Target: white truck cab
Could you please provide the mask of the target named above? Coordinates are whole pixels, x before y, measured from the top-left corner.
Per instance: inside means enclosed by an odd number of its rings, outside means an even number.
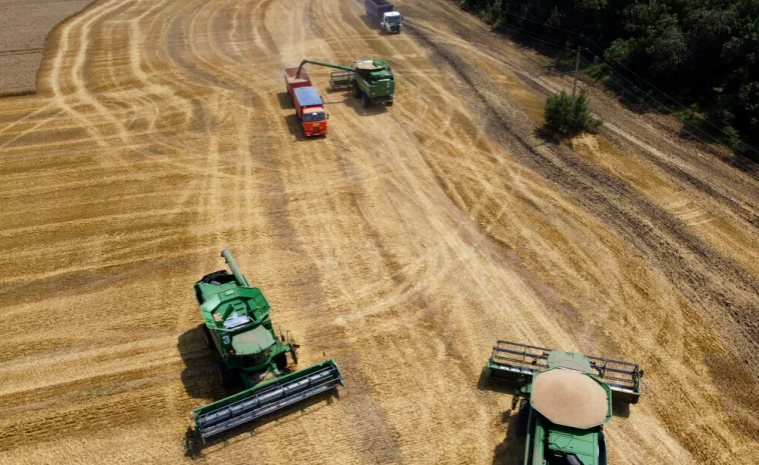
[[[402,25],[402,15],[397,11],[393,11],[384,13],[381,23],[381,28],[387,33],[400,33]]]

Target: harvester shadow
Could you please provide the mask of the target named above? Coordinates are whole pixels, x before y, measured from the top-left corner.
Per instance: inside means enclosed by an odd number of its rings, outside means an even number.
[[[518,415],[516,410],[509,410],[503,413],[501,424],[505,426],[505,436],[502,442],[495,447],[492,465],[510,465],[521,462],[524,452],[523,438],[517,433],[518,427]]]
[[[524,448],[522,441],[523,437],[518,434],[518,409],[509,409],[502,413],[500,424],[505,426],[505,436],[502,442],[496,446],[492,463],[495,465],[510,464],[518,463],[523,456]],[[480,375],[477,386],[478,390],[483,391],[491,391],[514,396],[517,392],[517,387],[515,384],[491,381],[487,375],[487,371],[484,367]]]
[[[345,105],[353,109],[358,115],[363,116],[373,116],[389,112],[388,109],[383,105],[371,105],[367,107],[363,107],[360,99],[357,99],[349,95],[344,102],[345,102]]]
[[[213,453],[227,445],[231,445],[233,440],[243,440],[247,437],[255,436],[255,430],[271,422],[280,422],[295,421],[302,415],[295,415],[299,410],[303,415],[313,412],[313,408],[307,412],[305,410],[318,404],[322,404],[317,410],[326,407],[339,398],[339,392],[334,389],[322,393],[253,421],[239,426],[212,437],[204,443],[194,429],[188,427],[184,438],[185,456],[194,459],[203,458],[205,448],[215,447]]]
[[[630,402],[624,402],[619,400],[615,400],[614,396],[612,394],[612,416],[617,417],[628,418],[630,414]]]
[[[478,380],[477,389],[481,391],[492,391],[513,396],[517,394],[518,386],[514,383],[509,383],[493,381],[487,377],[487,369],[483,367]]]
[[[221,386],[217,371],[215,354],[207,347],[201,325],[191,329],[179,336],[177,346],[181,358],[185,366],[181,374],[181,378],[185,391],[189,397],[207,399],[211,402],[222,398],[228,395]]]

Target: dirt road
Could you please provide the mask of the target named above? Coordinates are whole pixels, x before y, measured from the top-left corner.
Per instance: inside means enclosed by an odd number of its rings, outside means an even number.
[[[50,30],[62,21],[82,10],[91,0],[0,0],[0,7],[3,13],[0,17],[0,74],[0,96],[30,94],[35,92],[37,72],[43,57],[45,40]]]
[[[511,398],[479,380],[492,344],[500,338],[638,362],[646,368],[643,399],[607,425],[611,463],[731,464],[759,462],[759,357],[759,184],[756,174],[677,136],[677,128],[664,119],[632,113],[598,90],[591,91],[595,111],[608,122],[598,135],[585,135],[560,145],[541,139],[537,129],[545,96],[569,83],[547,60],[504,39],[444,1],[398,2],[409,26],[401,36],[385,36],[363,18],[363,7],[353,0],[99,1],[55,30],[39,76],[40,95],[3,99],[0,108],[0,314],[5,325],[0,351],[0,463],[186,463],[185,439],[192,409],[222,394],[204,346],[191,286],[203,274],[223,267],[218,251],[228,246],[251,281],[264,290],[274,309],[274,320],[300,337],[303,366],[331,356],[339,362],[348,384],[337,399],[315,403],[201,450],[195,463],[296,463],[513,464],[521,451],[512,434]],[[380,57],[392,63],[399,82],[394,108],[363,110],[348,93],[327,91],[327,69],[310,68],[331,113],[329,137],[303,141],[285,93],[280,71],[306,57],[346,64],[357,58]]]

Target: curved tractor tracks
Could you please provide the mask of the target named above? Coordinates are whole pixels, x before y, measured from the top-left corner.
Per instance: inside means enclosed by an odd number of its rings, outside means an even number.
[[[176,463],[183,460],[190,410],[222,394],[197,331],[198,313],[190,289],[195,279],[219,266],[218,251],[227,246],[273,304],[277,322],[298,336],[304,365],[333,355],[345,372],[347,387],[340,396],[270,420],[201,450],[202,461],[232,463],[498,463],[516,462],[521,449],[510,433],[510,396],[483,388],[478,379],[492,342],[500,338],[630,360],[647,368],[642,402],[607,427],[612,463],[754,463],[759,459],[758,374],[759,269],[757,219],[759,182],[751,172],[741,172],[714,153],[677,138],[669,121],[629,112],[597,88],[589,91],[607,125],[600,131],[557,144],[538,134],[543,98],[569,83],[563,76],[545,73],[551,62],[496,35],[447,1],[399,2],[408,26],[402,35],[385,36],[365,19],[362,4],[353,0],[188,0],[101,0],[57,27],[47,42],[36,95],[4,99],[0,108],[0,247],[0,315],[11,324],[0,344],[0,463]],[[328,90],[328,69],[310,68],[331,115],[328,138],[303,141],[281,81],[281,70],[307,57],[346,64],[359,57],[388,59],[399,77],[396,106],[363,110],[346,92]]]

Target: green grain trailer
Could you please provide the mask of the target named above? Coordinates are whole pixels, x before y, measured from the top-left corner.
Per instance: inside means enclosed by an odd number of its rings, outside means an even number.
[[[636,364],[503,341],[498,341],[487,364],[486,375],[489,379],[506,381],[514,384],[517,390],[513,406],[522,398],[518,418],[518,433],[525,435],[525,451],[523,465],[607,465],[606,444],[602,426],[612,418],[612,398],[626,402],[637,403],[640,393],[640,386],[643,370]]]
[[[203,330],[208,346],[217,353],[217,367],[222,386],[228,389],[241,384],[244,389],[238,393],[193,411],[196,429],[204,442],[209,437],[311,397],[343,385],[342,376],[336,363],[331,359],[293,373],[285,373],[288,352],[296,365],[298,346],[283,334],[275,334],[270,316],[270,306],[260,289],[251,286],[228,251],[223,249],[222,254],[233,274],[223,270],[208,274],[195,283],[194,290],[205,323]]]
[[[304,64],[311,64],[333,68],[341,71],[331,73],[330,85],[334,88],[350,87],[354,97],[361,100],[363,108],[372,104],[383,104],[387,106],[392,106],[394,101],[395,83],[395,77],[391,68],[385,60],[357,60],[352,67],[306,59],[302,61],[298,68],[298,76]]]

